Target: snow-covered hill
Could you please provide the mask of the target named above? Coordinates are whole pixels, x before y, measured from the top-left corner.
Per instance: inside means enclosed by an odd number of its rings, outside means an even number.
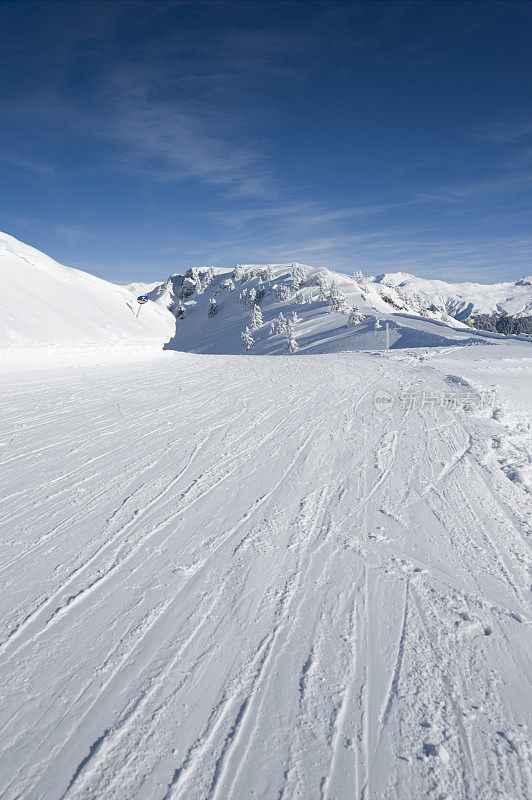
[[[293,263],[262,265],[239,265],[232,271],[212,268],[192,268],[183,275],[176,274],[147,294],[151,300],[171,310],[178,318],[175,336],[168,346],[173,349],[202,353],[239,353],[244,349],[253,354],[279,354],[287,350],[301,354],[361,350],[383,350],[386,342],[385,323],[390,325],[390,348],[441,346],[485,341],[485,335],[449,315],[437,296],[422,298],[416,291],[409,294],[381,279],[365,278],[359,273],[353,277],[327,269]]]
[[[448,314],[461,320],[475,313],[486,314],[499,314],[520,317],[532,315],[532,276],[522,278],[517,281],[493,284],[465,283],[449,283],[439,280],[422,279],[408,273],[398,272],[380,275],[373,280],[382,286],[392,287],[397,290],[408,300],[418,297],[429,306],[433,304],[446,309]]]
[[[532,305],[532,288],[529,281],[481,287],[477,284],[450,285],[439,281],[426,281],[401,273],[365,279],[359,272],[353,276],[300,264],[240,265],[231,270],[213,267],[191,268],[183,275],[175,274],[163,283],[137,283],[121,287],[84,272],[58,264],[47,256],[6,234],[0,234],[0,277],[3,289],[0,298],[0,349],[17,354],[24,350],[74,350],[80,346],[100,352],[103,347],[127,345],[137,353],[145,346],[203,353],[234,354],[246,351],[252,354],[279,354],[287,351],[302,354],[360,350],[383,350],[386,345],[386,322],[390,327],[390,348],[433,347],[482,341],[484,336],[453,316],[465,317],[474,308],[503,310],[507,313],[525,315]],[[146,293],[151,301],[143,306],[138,319],[136,297]]]
[[[37,250],[4,233],[0,233],[0,278],[2,289],[0,296],[0,348],[54,347],[78,345],[111,345],[121,343],[138,344],[152,342],[161,345],[172,333],[175,323],[168,311],[155,304],[146,304],[137,320],[135,316],[138,306],[135,301],[135,295],[130,289],[112,284],[83,271],[61,265]]]

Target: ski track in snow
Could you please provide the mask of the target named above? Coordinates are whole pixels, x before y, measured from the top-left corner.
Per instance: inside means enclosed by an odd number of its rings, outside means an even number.
[[[530,677],[530,557],[524,524],[529,497],[486,453],[503,428],[495,415],[440,408],[373,410],[374,389],[447,391],[450,385],[436,369],[411,355],[336,354],[300,357],[181,356],[171,352],[166,359],[133,366],[67,371],[4,383],[0,460],[1,601],[0,636],[0,799],[5,800],[230,800],[373,800],[526,798],[532,796],[532,754],[527,733]]]

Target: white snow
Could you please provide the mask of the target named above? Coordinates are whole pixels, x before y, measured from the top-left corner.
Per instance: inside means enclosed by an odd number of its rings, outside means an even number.
[[[532,347],[527,337],[504,337],[451,327],[436,319],[379,309],[379,288],[362,289],[346,276],[338,278],[347,312],[332,312],[318,302],[301,304],[266,293],[261,303],[264,325],[253,331],[258,355],[238,355],[241,333],[252,312],[236,301],[240,290],[257,286],[251,278],[230,292],[220,286],[227,272],[215,271],[212,286],[187,298],[187,318],[175,321],[164,306],[175,299],[169,285],[141,310],[143,340],[134,324],[134,293],[61,266],[5,237],[2,264],[29,268],[2,274],[13,281],[7,352],[15,353],[0,376],[0,570],[3,588],[0,597],[0,800],[402,800],[520,800],[532,796],[532,754],[530,745],[531,621],[530,598]],[[285,339],[265,332],[281,308],[287,318],[297,309],[297,355],[280,355]],[[70,369],[49,358],[38,373],[23,354],[34,350],[39,321],[50,350],[64,349]],[[101,344],[107,313],[91,328],[77,313],[87,303],[113,312],[114,349]],[[391,321],[393,350],[384,354],[383,328],[374,330],[375,320]],[[365,320],[347,328],[349,309],[356,303]],[[209,300],[217,289],[218,314],[208,319]],[[273,283],[288,282],[288,271],[279,265]],[[384,411],[375,407],[375,393],[390,399]],[[163,341],[198,352],[161,350]],[[319,292],[309,282],[302,294]]]
[[[506,314],[518,317],[532,315],[532,276],[524,277],[514,282],[505,282],[494,284],[484,284],[467,282],[461,283],[453,283],[432,279],[422,279],[408,273],[398,272],[380,275],[374,280],[378,283],[399,288],[408,296],[416,294],[424,300],[445,307],[449,313],[464,318],[472,313],[495,314]]]
[[[143,307],[137,320],[135,316],[137,310],[136,295],[125,287],[115,285],[82,271],[61,265],[33,248],[4,233],[0,233],[0,278],[2,289],[0,297],[0,348],[32,349],[71,348],[76,345],[107,347],[120,344],[141,345],[153,344],[160,348],[174,330],[175,323],[168,311],[152,303]]]
[[[188,352],[237,354],[241,352],[241,334],[251,323],[254,302],[241,302],[242,296],[257,291],[265,292],[259,302],[264,324],[253,331],[254,344],[250,351],[254,354],[280,354],[285,351],[286,335],[272,333],[271,327],[281,312],[287,320],[296,312],[298,319],[294,330],[300,355],[357,350],[383,350],[386,346],[386,321],[390,326],[390,343],[392,348],[425,347],[480,343],[501,336],[472,329],[441,311],[431,312],[408,303],[391,288],[368,280],[361,285],[349,276],[326,269],[294,264],[242,265],[243,275],[232,281],[232,271],[216,270],[211,283],[203,290],[192,290],[186,297],[182,297],[183,276],[175,275],[148,295],[152,301],[165,307],[184,306],[184,319],[177,319],[176,332],[166,347]],[[327,299],[334,282],[346,300],[341,309],[334,312]],[[290,290],[293,273],[296,268],[304,269],[305,279],[297,291]],[[360,325],[348,326],[350,311],[355,304],[364,318]],[[209,319],[208,313],[212,296],[217,300],[217,315]],[[324,296],[320,298],[319,278],[325,286]],[[271,278],[264,277],[265,269],[270,269]],[[379,330],[374,329],[377,319],[382,326]]]

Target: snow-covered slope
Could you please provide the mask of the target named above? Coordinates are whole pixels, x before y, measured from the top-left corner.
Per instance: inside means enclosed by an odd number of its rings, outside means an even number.
[[[131,290],[110,283],[85,272],[61,265],[37,250],[4,233],[0,233],[0,348],[22,348],[40,346],[106,345],[156,342],[160,345],[173,333],[175,321],[165,308],[152,304],[144,306],[137,320],[135,316],[138,306]]]
[[[156,281],[152,282],[135,282],[126,284],[124,287],[136,297],[147,294],[157,288],[161,283],[160,281]]]
[[[297,346],[297,352],[301,354],[374,349],[383,350],[386,339],[385,322],[390,324],[390,347],[436,346],[471,341],[472,331],[463,323],[450,318],[443,309],[430,310],[415,297],[409,303],[393,289],[359,276],[355,278],[326,269],[293,264],[239,265],[233,270],[195,268],[182,275],[176,274],[148,294],[151,300],[171,310],[178,318],[175,336],[169,346],[173,349],[207,353],[240,353],[242,348],[242,333],[248,326],[252,339],[248,352],[255,354],[278,354],[285,351],[289,331]],[[279,323],[280,313],[290,329]]]
[[[463,320],[473,313],[492,314],[501,314],[519,317],[532,315],[532,276],[524,277],[517,281],[494,284],[464,283],[449,283],[439,280],[422,279],[408,273],[398,272],[380,275],[375,279],[375,283],[397,289],[407,300],[417,296],[429,306],[433,304],[445,308],[449,314]]]
[[[143,363],[54,371],[52,375],[0,375],[0,572],[0,796],[1,800],[296,800],[518,799],[532,797],[532,755],[530,747],[530,539],[532,512],[530,413],[531,342],[447,325],[444,315],[382,283],[294,265],[194,271],[151,288],[151,299],[135,321],[135,292],[59,265],[8,237],[3,237],[4,329],[0,357],[40,342],[102,348],[111,341],[158,342]],[[238,356],[242,329],[252,325],[250,355]],[[390,323],[393,352],[334,352],[384,349],[385,321]],[[278,355],[292,338],[305,358]],[[203,353],[162,351],[162,341],[171,346]],[[291,324],[277,331],[280,312]]]
[[[183,275],[173,275],[163,283],[137,283],[120,287],[79,270],[66,267],[8,235],[0,233],[0,350],[17,354],[24,349],[100,348],[128,344],[140,351],[144,345],[202,353],[236,354],[242,352],[242,334],[249,328],[245,344],[251,354],[279,354],[288,349],[301,354],[384,349],[386,341],[385,323],[389,323],[391,348],[428,347],[483,341],[482,335],[451,315],[465,316],[474,307],[503,308],[502,294],[507,295],[506,312],[524,314],[530,307],[531,284],[524,279],[516,284],[502,284],[491,287],[472,284],[456,285],[456,299],[447,283],[421,280],[401,273],[371,279],[298,264],[240,265],[233,270],[218,268],[191,268]],[[143,306],[138,319],[136,297],[145,293],[152,301]]]
[[[488,800],[532,798],[530,690],[531,621],[529,536],[532,513],[526,466],[530,416],[523,412],[514,425],[502,398],[483,404],[452,358],[451,348],[433,348],[427,356],[397,350],[391,354],[339,353],[304,358],[211,356],[166,352],[151,365],[68,371],[54,378],[0,382],[0,530],[2,591],[0,595],[0,795],[3,800]],[[531,370],[527,344],[513,340],[487,347],[455,350],[460,357],[484,356]],[[387,391],[394,401],[384,412],[374,407],[375,390]],[[440,398],[468,398],[457,406]]]

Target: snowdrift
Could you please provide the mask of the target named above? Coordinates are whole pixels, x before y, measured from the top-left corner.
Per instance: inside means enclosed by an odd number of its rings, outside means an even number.
[[[61,265],[37,250],[4,233],[0,233],[0,277],[2,288],[0,299],[0,349],[55,348],[78,346],[109,346],[123,344],[136,346],[154,344],[160,348],[173,332],[176,321],[164,307],[151,303],[144,306],[137,320],[135,316],[138,307],[132,290],[112,284],[80,270]]]

